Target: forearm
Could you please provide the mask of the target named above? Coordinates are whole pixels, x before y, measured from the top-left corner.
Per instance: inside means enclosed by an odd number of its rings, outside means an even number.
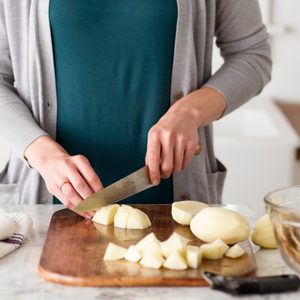
[[[203,87],[190,93],[175,103],[171,109],[178,110],[186,114],[187,117],[191,117],[196,123],[198,128],[205,126],[216,120],[222,116],[226,108],[226,101],[223,95],[215,89],[207,87]]]

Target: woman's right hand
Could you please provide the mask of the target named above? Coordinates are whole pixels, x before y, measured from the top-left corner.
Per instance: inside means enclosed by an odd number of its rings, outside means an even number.
[[[50,193],[56,197],[69,209],[73,210],[75,206],[79,204],[82,200],[86,198],[103,187],[102,183],[90,164],[87,158],[82,155],[70,156],[61,146],[48,136],[41,136],[28,146],[24,154],[30,166],[38,171],[43,178]],[[93,211],[82,215],[88,217],[93,216]]]

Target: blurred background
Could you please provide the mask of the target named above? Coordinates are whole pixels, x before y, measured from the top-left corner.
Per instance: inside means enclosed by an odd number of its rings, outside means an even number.
[[[223,198],[224,203],[243,203],[253,205],[257,209],[264,210],[263,197],[273,190],[300,183],[300,72],[300,19],[298,15],[300,4],[300,0],[260,0],[262,15],[270,36],[270,41],[272,49],[273,67],[272,80],[261,94],[236,111],[215,123],[215,138],[216,156],[227,166],[228,174],[225,184]],[[214,52],[214,60],[213,67],[215,71],[222,63],[217,47]]]
[[[220,120],[215,123],[215,138],[216,156],[227,166],[228,174],[225,184],[223,199],[225,203],[241,203],[253,205],[257,209],[264,209],[263,199],[264,195],[273,190],[295,184],[300,184],[300,70],[300,17],[299,19],[300,0],[260,0],[263,18],[269,32],[274,66],[272,80],[262,94],[250,101],[240,109]],[[1,140],[0,142],[0,171],[4,168],[9,158],[9,150]],[[218,69],[223,62],[216,47],[214,53],[213,70]]]

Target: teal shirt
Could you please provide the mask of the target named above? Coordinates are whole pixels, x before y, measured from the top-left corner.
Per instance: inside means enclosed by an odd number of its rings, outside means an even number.
[[[144,166],[148,131],[168,109],[170,104],[170,88],[177,17],[177,0],[126,0],[91,0],[87,1],[73,0],[50,0],[50,19],[55,67],[58,104],[57,123],[57,140],[71,155],[82,154],[86,156],[100,178],[104,186],[108,185]],[[159,186],[152,188],[127,199],[122,203],[171,203],[173,199],[172,179],[163,180]]]

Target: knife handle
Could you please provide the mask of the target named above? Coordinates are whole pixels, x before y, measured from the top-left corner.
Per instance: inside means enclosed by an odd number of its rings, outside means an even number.
[[[286,275],[273,276],[265,277],[226,277],[207,272],[204,272],[205,274],[204,278],[208,280],[212,284],[212,288],[234,295],[257,294],[279,293],[283,292],[292,291],[299,289],[300,285],[300,280],[298,276],[292,274]]]

